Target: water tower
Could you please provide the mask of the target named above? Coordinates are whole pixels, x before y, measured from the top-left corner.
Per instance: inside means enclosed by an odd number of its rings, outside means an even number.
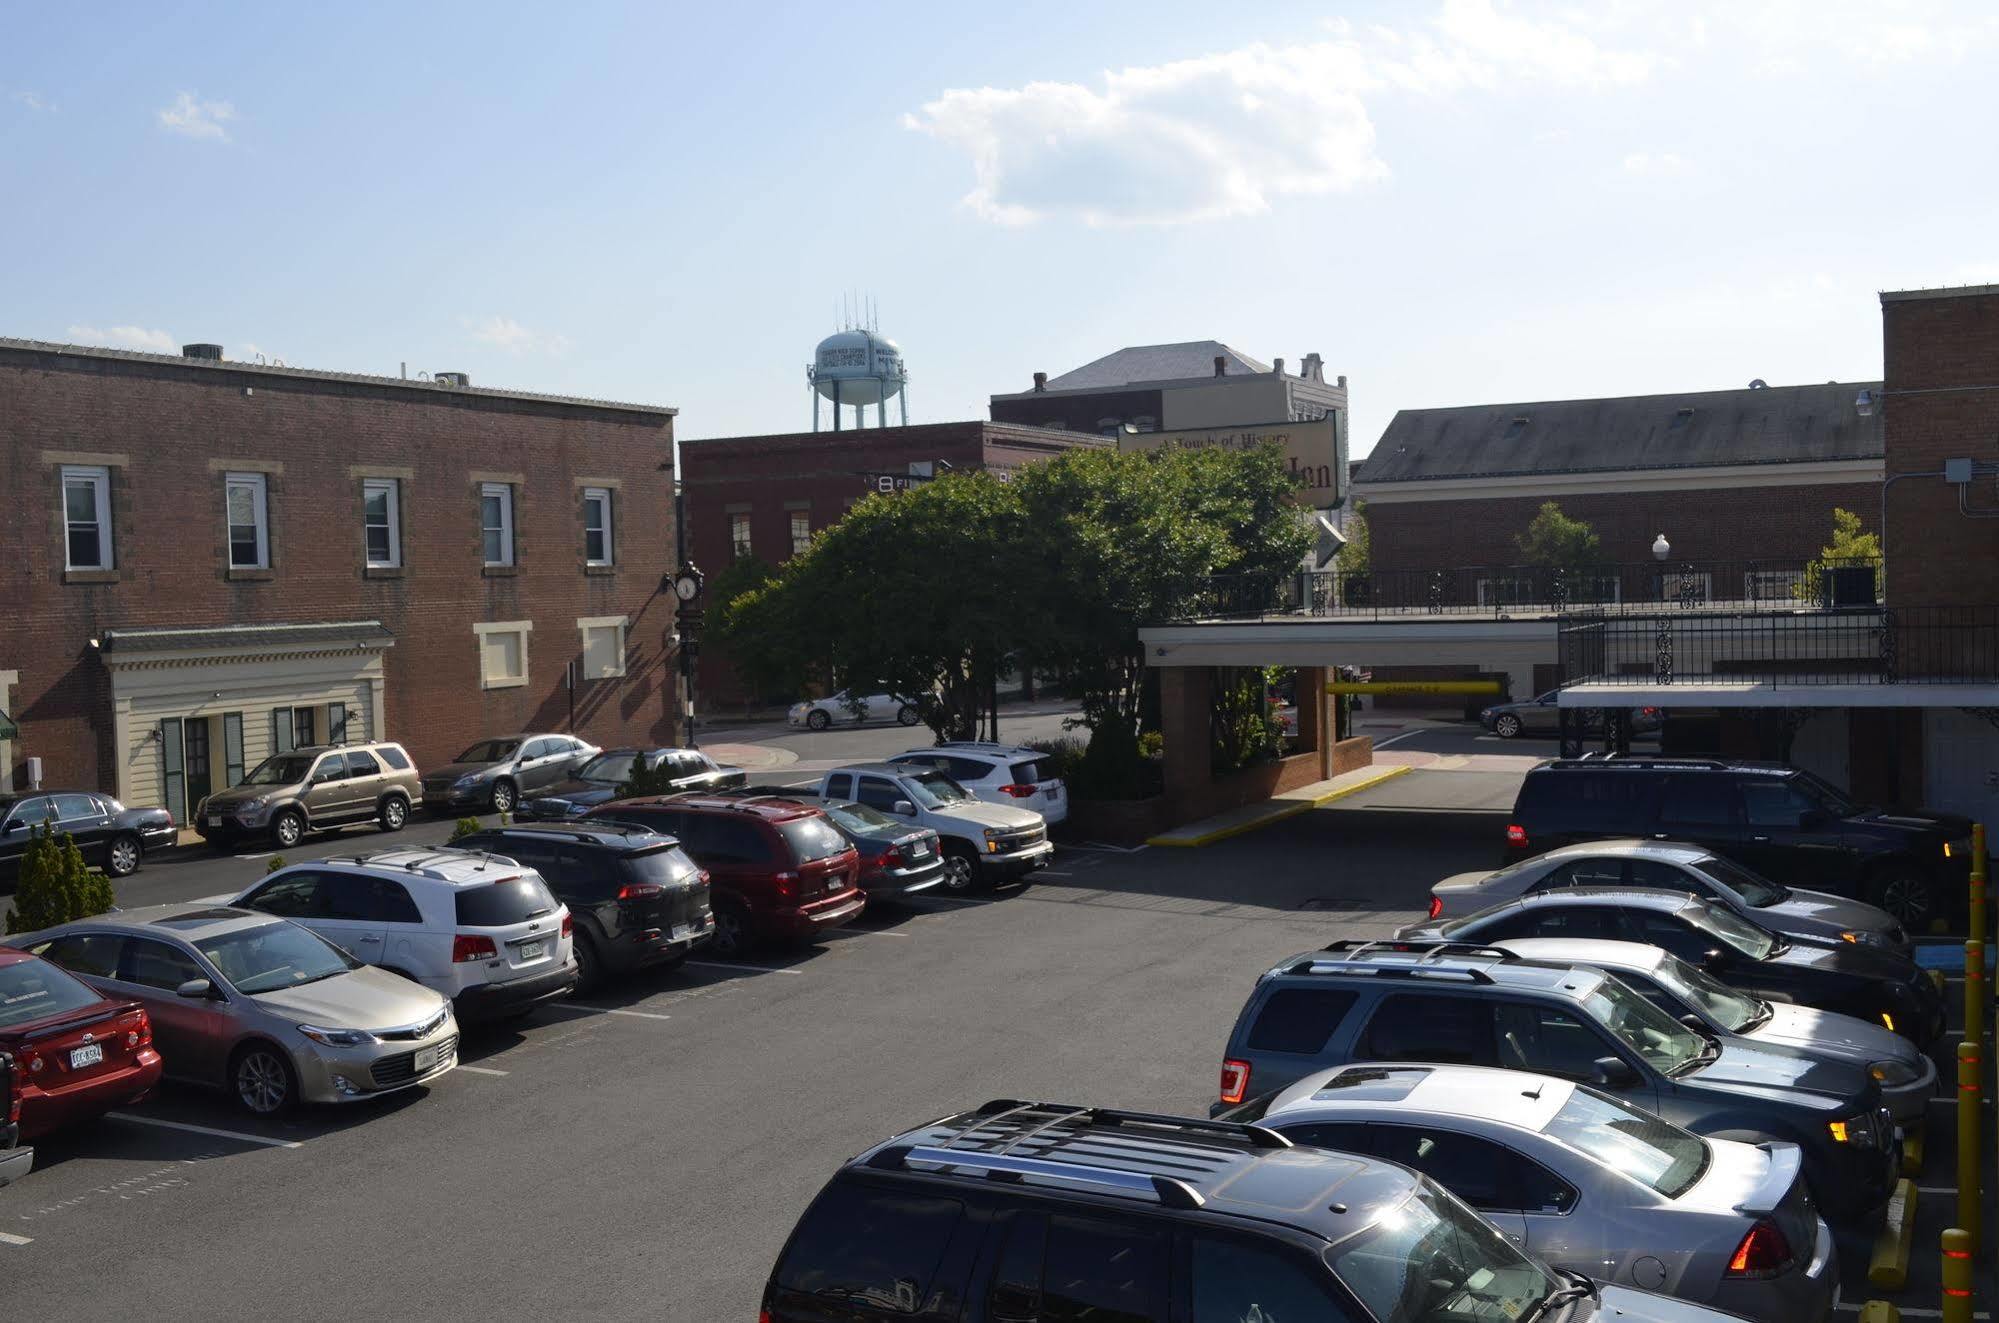
[[[820,430],[819,403],[821,398],[832,401],[832,430],[842,430],[842,406],[854,407],[856,428],[865,426],[865,409],[869,404],[877,407],[877,426],[886,427],[886,405],[892,397],[900,401],[901,425],[908,426],[906,387],[907,372],[899,347],[872,328],[849,327],[823,339],[816,348],[814,363],[807,368],[808,383],[813,395],[813,431]]]

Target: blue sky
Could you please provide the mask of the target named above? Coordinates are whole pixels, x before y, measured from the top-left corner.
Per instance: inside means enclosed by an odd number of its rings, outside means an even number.
[[[1394,4],[1026,3],[998,10],[932,5],[53,6],[0,2],[0,240],[11,257],[0,290],[0,335],[161,348],[199,339],[312,367],[354,371],[465,370],[483,384],[676,404],[689,438],[808,427],[803,367],[846,291],[866,291],[909,360],[913,421],[983,417],[986,397],[1132,343],[1218,338],[1259,359],[1318,352],[1351,382],[1358,453],[1401,407],[1870,377],[1880,372],[1878,289],[1999,280],[1999,173],[1991,170],[1999,12],[1972,5],[1849,2],[1531,4],[1454,0]]]

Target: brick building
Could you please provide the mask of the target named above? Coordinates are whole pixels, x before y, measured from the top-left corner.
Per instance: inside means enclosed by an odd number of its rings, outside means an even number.
[[[1075,448],[1111,445],[1096,436],[1039,427],[971,421],[825,432],[808,432],[682,441],[679,458],[690,556],[709,574],[747,555],[779,565],[869,494],[901,488],[946,472],[994,471],[1003,477],[1024,466]],[[727,703],[745,699],[719,646],[703,649],[698,687],[704,696]]]
[[[444,761],[478,737],[527,729],[572,730],[598,743],[669,742],[677,712],[670,599],[659,587],[672,562],[671,409],[477,388],[453,373],[426,382],[224,361],[217,346],[192,346],[180,357],[0,339],[0,478],[17,515],[0,532],[9,628],[0,642],[0,785],[23,785],[27,757],[42,759],[44,784],[96,787],[138,804],[166,803],[184,823],[188,806],[277,750],[310,743],[384,737],[405,743],[422,767]]]

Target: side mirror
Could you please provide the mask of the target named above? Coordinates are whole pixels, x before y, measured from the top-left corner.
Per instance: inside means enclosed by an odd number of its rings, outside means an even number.
[[[1617,1056],[1603,1056],[1593,1062],[1593,1082],[1598,1086],[1612,1091],[1630,1087],[1639,1083],[1637,1073],[1627,1061]]]
[[[181,983],[176,989],[176,996],[189,999],[212,999],[215,995],[215,990],[210,980],[204,977],[197,977]]]
[[[892,807],[893,812],[901,816],[916,817],[916,809],[912,802],[907,800],[897,800]]]
[[[1696,1033],[1706,1035],[1709,1031],[1707,1025],[1696,1014],[1688,1013],[1678,1017],[1680,1023]]]

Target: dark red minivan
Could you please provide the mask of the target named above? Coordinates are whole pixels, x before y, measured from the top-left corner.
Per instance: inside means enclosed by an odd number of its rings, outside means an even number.
[[[146,1012],[136,1001],[107,999],[61,968],[23,951],[0,946],[0,1050],[13,1057],[13,1085],[20,1109],[20,1139],[27,1140],[141,1100],[156,1084],[163,1069]]]
[[[711,948],[719,954],[739,954],[762,940],[809,942],[821,933],[849,922],[865,909],[866,895],[858,886],[859,856],[821,810],[788,799],[685,795],[618,801],[592,810],[583,820],[606,819],[635,824],[678,838],[683,850],[711,876],[715,929]]]

